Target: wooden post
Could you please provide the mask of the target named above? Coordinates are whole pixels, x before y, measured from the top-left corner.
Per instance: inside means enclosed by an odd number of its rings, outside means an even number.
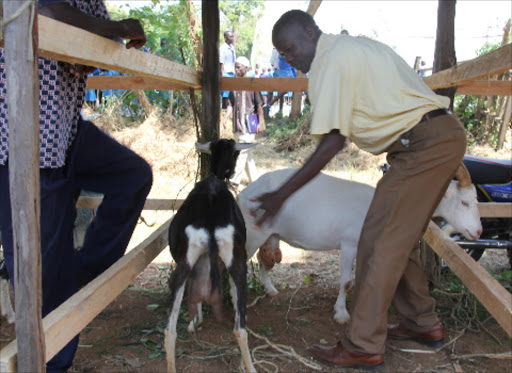
[[[213,141],[219,139],[220,129],[220,74],[219,51],[218,41],[220,25],[219,14],[219,0],[202,0],[203,49],[204,53],[204,57],[202,74],[202,84],[203,88],[202,95],[202,138],[197,140],[201,142]],[[200,153],[201,178],[208,176],[209,172],[210,155],[205,153]]]
[[[12,22],[6,25],[4,30],[5,44],[5,60],[9,130],[9,174],[15,259],[15,286],[16,332],[20,356],[18,360],[18,372],[45,372],[45,348],[43,336],[41,316],[42,295],[41,278],[40,229],[39,141],[39,99],[37,10],[36,1],[3,1],[4,20],[15,15],[20,8],[26,7]]]
[[[433,72],[434,73],[450,68],[456,65],[457,63],[454,44],[454,22],[455,16],[456,0],[439,0],[438,4],[437,23],[436,41],[434,57]],[[438,89],[434,91],[440,95],[446,96],[450,98],[450,109],[453,110],[453,101],[457,87],[451,87],[449,88]]]
[[[503,146],[504,142],[511,118],[512,112],[512,100],[511,96],[509,96],[505,98],[505,104],[504,104],[506,109],[503,118],[503,120],[500,126],[498,140],[496,147],[496,150],[500,150]]]

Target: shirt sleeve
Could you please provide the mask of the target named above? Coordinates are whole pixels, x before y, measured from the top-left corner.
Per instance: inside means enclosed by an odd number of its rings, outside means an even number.
[[[226,57],[225,48],[224,48],[221,46],[219,50],[219,60],[221,64],[224,64],[225,62]]]
[[[355,59],[351,56],[342,56],[348,58],[339,59],[337,55],[336,58],[331,58],[311,75],[310,80],[310,88],[312,105],[313,111],[310,131],[312,135],[323,135],[328,133],[333,129],[338,129],[343,136],[350,137],[353,123],[352,117],[356,99],[356,93],[358,85],[359,68],[357,64],[351,63]]]

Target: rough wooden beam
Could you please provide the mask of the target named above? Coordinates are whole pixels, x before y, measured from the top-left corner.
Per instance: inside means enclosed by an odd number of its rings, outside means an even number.
[[[168,244],[168,231],[171,218],[145,240],[129,252],[98,277],[44,318],[43,322],[46,344],[46,361],[48,361],[91,321],[113,300],[132,282],[135,278]],[[0,372],[13,372],[14,362],[17,354],[16,339],[0,351]]]
[[[512,295],[480,265],[473,260],[464,250],[454,242],[445,238],[440,228],[431,221],[429,227],[423,238],[468,288],[496,320],[506,332],[512,338]]]
[[[506,81],[490,80],[482,81],[472,81],[463,83],[458,86],[456,93],[462,95],[469,95],[492,96],[512,96],[512,81]]]
[[[221,78],[220,81],[222,90],[236,90],[259,91],[308,91],[308,78]]]
[[[179,64],[155,55],[132,49],[126,49],[124,45],[86,31],[43,16],[39,16],[39,36],[40,40],[39,51],[40,56],[75,64],[81,64],[95,66],[105,69],[151,78],[182,84],[189,87],[197,88],[201,86],[200,73],[191,67]],[[80,43],[75,42],[80,39]]]
[[[106,76],[94,76],[88,78],[87,89],[113,89],[136,90],[140,89],[177,90],[188,90],[187,86],[175,82],[167,81],[155,78],[149,78],[138,76],[116,76],[112,77]],[[256,91],[277,91],[282,90],[285,86],[287,91],[307,91],[308,87],[308,78],[271,78],[267,79],[255,78],[232,78],[220,77],[220,90],[224,90],[231,91],[235,90]],[[201,89],[201,87],[197,87],[194,89]]]
[[[177,210],[183,204],[184,200],[182,199],[147,199],[143,208],[145,210]],[[80,208],[85,208],[94,209],[98,207],[102,201],[102,197],[90,197],[80,196],[75,207]]]
[[[160,90],[188,90],[188,86],[176,82],[160,80],[161,79],[150,78],[138,76],[93,76],[87,78],[87,89],[103,89],[140,90],[153,90],[151,89]],[[196,89],[200,89],[200,87],[196,87]]]
[[[481,217],[495,217],[512,218],[512,203],[479,203],[478,206]]]
[[[509,44],[494,51],[453,67],[434,74],[428,77],[424,78],[425,83],[432,89],[435,89],[456,86],[468,81],[485,78],[505,72],[512,69],[512,44]]]
[[[5,26],[5,71],[6,77],[9,128],[9,173],[14,253],[15,283],[16,295],[15,299],[17,347],[22,351],[18,364],[18,370],[24,372],[44,371],[45,363],[44,359],[45,349],[41,318],[42,296],[41,273],[39,156],[39,85],[37,43],[37,5],[32,1],[4,1],[2,5],[5,18],[9,18],[20,11],[17,17],[10,23]]]

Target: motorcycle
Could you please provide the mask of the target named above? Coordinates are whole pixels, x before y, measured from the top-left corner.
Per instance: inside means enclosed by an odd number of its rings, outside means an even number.
[[[477,198],[480,203],[487,203],[491,202],[500,203],[512,203],[512,160],[494,159],[469,155],[465,155],[463,162],[470,174],[472,181],[476,188],[477,192]],[[479,260],[487,248],[500,249],[507,249],[509,260],[512,268],[512,218],[508,217],[481,217],[482,229],[482,234],[480,238],[472,241],[460,236],[454,236],[456,242],[472,256],[475,261]]]
[[[491,202],[500,203],[512,203],[512,160],[494,159],[469,155],[465,155],[463,162],[466,167],[477,190],[477,198],[479,203],[487,203]],[[503,218],[499,217],[481,217],[482,233],[479,239],[473,240],[468,240],[459,233],[454,233],[450,236],[461,247],[476,261],[480,260],[486,249],[506,249],[508,254],[510,264],[512,268],[512,218],[507,217]],[[441,219],[435,219],[436,223],[442,228],[447,223]],[[390,165],[386,164],[380,167],[384,174],[388,169]]]

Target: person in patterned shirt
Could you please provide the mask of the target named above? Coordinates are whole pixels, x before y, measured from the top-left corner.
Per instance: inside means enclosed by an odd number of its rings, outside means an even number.
[[[43,298],[42,313],[44,317],[75,293],[78,288],[94,278],[123,256],[147,196],[152,186],[152,169],[145,160],[104,133],[92,123],[82,118],[81,111],[84,100],[87,74],[96,68],[76,65],[39,57],[40,97],[40,112],[39,117],[40,139],[41,241]],[[40,14],[121,42],[128,38],[127,48],[141,48],[146,42],[145,33],[139,21],[135,19],[112,21],[102,0],[38,0]],[[9,128],[8,121],[7,94],[17,87],[6,87],[4,50],[0,47],[0,228],[2,236],[4,255],[11,281],[14,285],[14,258],[9,183],[8,140]],[[73,243],[73,228],[75,208],[74,192],[81,189],[103,194],[104,199],[88,229],[81,250],[75,250]],[[47,363],[46,372],[65,372],[71,367],[78,343],[78,335]]]

